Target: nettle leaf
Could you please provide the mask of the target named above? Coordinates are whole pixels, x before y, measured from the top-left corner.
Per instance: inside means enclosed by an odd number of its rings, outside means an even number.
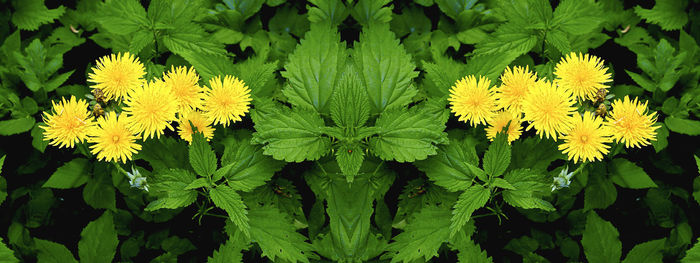
[[[255,56],[257,57],[246,59],[245,61],[235,64],[235,75],[245,82],[248,87],[250,87],[252,97],[270,97],[273,95],[277,88],[275,77],[276,76],[275,72],[278,68],[277,61],[267,62],[265,56]]]
[[[189,169],[188,152],[187,143],[183,140],[177,140],[171,137],[160,137],[162,138],[148,140],[142,143],[142,150],[138,152],[134,159],[141,159],[146,161],[150,164],[154,171],[166,171],[174,168]]]
[[[512,144],[512,155],[510,169],[527,168],[536,172],[546,172],[549,165],[554,161],[565,157],[557,148],[556,143],[551,140],[541,140],[537,138],[530,137],[528,138],[517,140]]]
[[[222,158],[222,167],[214,173],[213,181],[217,181],[222,178],[226,178],[227,184],[236,190],[248,192],[264,184],[278,171],[284,166],[284,162],[278,161],[268,156],[263,155],[263,149],[259,146],[252,145],[247,141],[241,141],[235,144],[226,145],[226,149]]]
[[[472,183],[478,172],[479,159],[473,146],[469,144],[465,141],[451,140],[449,144],[439,146],[437,154],[421,161],[416,161],[414,164],[418,169],[426,173],[427,176],[438,185],[450,191],[466,190]]]
[[[57,263],[68,262],[68,263],[73,262],[77,263],[78,262],[70,251],[64,245],[57,243],[51,241],[35,238],[33,239],[37,250],[37,262],[46,262],[50,263],[53,262]],[[0,261],[6,262],[3,258],[0,254]]]
[[[95,16],[95,20],[107,31],[114,34],[125,35],[133,33],[149,26],[150,22],[148,21],[146,11],[138,0],[110,0],[101,5],[97,15]]]
[[[522,25],[511,22],[507,22],[500,26],[490,35],[488,39],[480,43],[477,43],[474,53],[480,56],[484,55],[502,53],[512,53],[516,56],[527,53],[534,48],[538,40],[537,34],[532,30],[524,29]]]
[[[294,225],[287,219],[286,215],[282,213],[276,208],[272,206],[264,206],[262,207],[253,208],[249,211],[250,225],[250,236],[260,247],[262,251],[262,256],[266,256],[273,261],[280,259],[290,262],[309,262],[308,257],[313,256],[313,252],[314,248],[310,244],[306,242],[306,237],[298,233]]]
[[[642,168],[627,160],[622,158],[616,158],[609,164],[609,168],[611,175],[610,179],[616,184],[622,187],[633,189],[653,188],[658,187],[646,173]]]
[[[663,258],[662,250],[665,248],[666,238],[654,240],[635,245],[628,253],[626,257],[621,263],[661,263]]]
[[[148,211],[152,211],[163,208],[172,209],[189,206],[191,204],[197,199],[197,192],[187,188],[195,180],[196,176],[188,170],[178,169],[172,169],[163,173],[155,173],[150,183],[150,192],[159,197],[158,199],[149,203],[145,210]]]
[[[80,186],[86,183],[88,179],[89,163],[87,159],[81,158],[76,158],[65,164],[57,169],[51,176],[42,186],[43,187],[61,189],[66,189],[75,188]]]
[[[369,118],[370,110],[367,94],[356,72],[349,66],[339,81],[339,82],[336,90],[330,103],[330,113],[334,122],[338,127],[345,128],[358,128],[364,125]]]
[[[210,189],[210,196],[213,203],[218,207],[223,209],[228,214],[229,218],[238,228],[242,232],[247,236],[250,236],[250,228],[248,214],[246,207],[238,193],[231,187],[224,185],[220,185],[215,188]]]
[[[696,262],[700,261],[700,239],[698,239],[693,247],[687,250],[686,253],[685,257],[680,261],[683,263],[689,263]]]
[[[475,5],[477,1],[469,0],[460,0],[456,1],[444,0],[436,0],[435,2],[443,13],[449,17],[453,19],[457,19],[458,15],[467,10],[471,9]]]
[[[315,6],[307,5],[308,13],[308,18],[310,22],[315,23],[326,23],[334,28],[348,17],[350,10],[348,10],[341,0],[309,0],[309,2]]]
[[[554,11],[551,23],[562,30],[573,35],[579,35],[591,33],[593,31],[604,21],[599,15],[601,11],[595,2],[587,0],[562,0]]]
[[[606,172],[604,167],[594,167],[593,169],[589,168],[589,180],[584,192],[584,209],[585,211],[593,209],[604,209],[614,203],[617,197],[617,191],[612,181],[605,176]]]
[[[90,222],[81,232],[81,239],[78,244],[78,251],[81,262],[112,262],[113,258],[116,253],[116,249],[119,242],[113,220],[113,216],[111,212],[107,211],[104,214],[94,221]]]
[[[112,211],[116,211],[116,193],[111,179],[109,168],[106,163],[99,163],[95,165],[92,173],[93,177],[87,183],[83,189],[83,198],[86,204],[96,209],[107,209]]]
[[[490,197],[490,193],[489,189],[477,184],[471,186],[462,193],[455,204],[452,213],[450,228],[450,237],[452,237],[459,232],[470,219],[473,212],[486,204]]]
[[[216,55],[186,51],[178,55],[180,55],[195,68],[197,72],[201,76],[203,81],[207,81],[216,76],[222,76],[227,74],[231,74],[235,72],[235,66],[233,62],[227,58]],[[252,90],[254,86],[250,86],[253,93],[257,90]]]
[[[171,30],[166,34],[162,36],[162,42],[169,50],[176,54],[181,55],[188,53],[198,53],[212,55],[217,57],[217,59],[225,59],[223,55],[227,53],[222,44],[211,40],[205,30],[199,25],[192,22],[176,24],[177,30]]]
[[[237,242],[230,239],[220,246],[218,250],[214,251],[212,257],[207,257],[207,263],[222,263],[239,262],[243,262],[243,256],[241,250],[243,250],[245,247],[238,243],[242,242]]]
[[[216,171],[217,167],[217,159],[215,154],[211,147],[204,137],[202,133],[198,132],[192,135],[192,142],[189,148],[189,160],[190,164],[196,173],[203,177],[207,177],[211,175]]]
[[[342,173],[345,175],[348,183],[352,183],[354,178],[358,173],[362,165],[364,158],[364,153],[362,148],[359,144],[353,143],[351,144],[342,144],[338,149],[336,153],[336,161],[337,161]]]
[[[403,232],[393,238],[394,242],[390,243],[386,250],[390,252],[392,256],[391,262],[412,262],[419,259],[428,260],[438,255],[437,251],[444,242],[447,242],[450,236],[450,224],[451,213],[448,207],[425,206],[421,209],[409,223],[405,228]]]
[[[395,109],[408,105],[417,93],[417,89],[412,84],[412,79],[419,75],[411,58],[399,41],[389,29],[389,24],[378,24],[365,27],[360,37],[360,41],[355,43],[352,57],[368,95],[372,109],[372,113],[380,113],[388,109]]]
[[[54,20],[59,18],[65,11],[64,5],[54,9],[48,9],[45,5],[43,0],[13,0],[12,5],[14,9],[11,20],[19,29],[33,31],[38,29],[41,25],[54,22]]]
[[[540,198],[538,192],[543,192],[549,190],[549,185],[543,183],[537,174],[527,169],[517,169],[509,172],[504,176],[505,180],[512,185],[516,189],[504,189],[503,196],[504,201],[512,206],[527,209],[533,209],[535,208],[547,211],[556,211],[552,204]]]
[[[14,256],[14,252],[6,246],[5,241],[4,243],[2,237],[0,237],[0,261],[10,263],[17,263],[20,261]],[[69,262],[71,261],[66,261]]]
[[[428,94],[433,97],[442,97],[449,94],[449,90],[455,83],[458,80],[464,76],[465,69],[466,65],[458,62],[433,50],[433,62],[422,61],[422,65],[425,72],[424,86],[426,86]],[[425,85],[426,81],[431,83],[429,85]]]
[[[442,144],[447,142],[446,133],[443,132],[445,125],[441,121],[426,113],[423,107],[416,106],[410,109],[402,109],[390,110],[382,113],[377,120],[375,125],[378,129],[377,136],[371,138],[369,143],[371,151],[384,160],[395,160],[399,162],[412,162],[416,160],[422,160],[437,153],[437,144]]]
[[[480,54],[468,60],[466,67],[464,69],[465,74],[461,77],[468,75],[475,75],[477,76],[482,75],[490,79],[494,83],[496,82],[501,74],[509,64],[515,60],[520,54],[516,52],[503,52],[501,53],[488,54],[484,55]],[[454,85],[454,83],[450,85]]]
[[[495,139],[490,145],[484,156],[483,161],[483,167],[485,172],[489,175],[493,177],[499,176],[503,174],[510,164],[511,154],[511,148],[507,140],[507,134],[503,132],[499,132]]]
[[[251,117],[255,125],[256,132],[253,135],[253,143],[263,144],[264,154],[269,155],[278,160],[284,160],[288,162],[301,162],[305,160],[316,160],[325,155],[330,151],[330,138],[324,136],[320,130],[324,125],[323,119],[320,118],[316,112],[299,109],[291,109],[284,107],[277,107],[269,104],[266,106],[257,107],[255,110],[251,110]]]
[[[589,262],[614,263],[620,262],[622,245],[618,237],[619,235],[618,231],[611,223],[600,218],[595,212],[591,211],[587,216],[586,225],[581,242],[587,259]]]
[[[682,28],[688,21],[688,15],[685,11],[687,4],[687,0],[667,0],[663,1],[655,1],[655,6],[651,9],[645,9],[639,6],[635,6],[634,12],[649,23],[657,24],[664,30],[677,30]]]
[[[392,11],[393,5],[386,7],[384,7],[392,1],[390,0],[358,0],[355,4],[351,11],[350,10],[350,15],[359,23],[364,26],[371,24],[382,23],[389,23],[392,19]]]
[[[39,39],[35,39],[25,48],[23,53],[16,51],[13,53],[13,58],[16,60],[20,67],[18,74],[28,89],[34,92],[38,91],[42,89],[46,91],[53,91],[66,81],[73,71],[71,71],[55,76],[54,75],[61,67],[63,63],[63,54],[53,54],[50,46],[45,46]],[[29,124],[25,123],[24,130]],[[24,129],[19,127],[12,130],[19,129]]]
[[[281,73],[289,82],[282,91],[292,105],[306,109],[313,109],[320,113],[329,113],[329,104],[334,90],[337,85],[343,70],[346,66],[347,54],[345,43],[340,41],[340,35],[335,27],[331,27],[325,24],[314,24],[288,59],[285,65],[285,70]]]

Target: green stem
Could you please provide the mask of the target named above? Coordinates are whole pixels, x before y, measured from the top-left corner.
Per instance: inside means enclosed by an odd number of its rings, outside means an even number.
[[[126,176],[128,173],[127,171],[122,168],[119,164],[115,162],[111,162],[115,168],[117,168],[118,171],[122,173]]]

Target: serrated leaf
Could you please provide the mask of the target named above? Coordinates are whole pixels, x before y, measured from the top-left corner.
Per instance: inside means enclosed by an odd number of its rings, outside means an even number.
[[[236,190],[248,192],[264,184],[278,171],[284,166],[284,163],[276,160],[268,156],[263,155],[263,149],[259,146],[252,145],[247,141],[243,141],[233,145],[227,145],[225,152],[227,162],[225,166],[216,171],[213,177],[214,182],[226,177],[226,181],[229,186]],[[222,165],[224,159],[222,157]]]
[[[66,189],[75,188],[80,186],[84,184],[88,181],[88,173],[89,169],[88,166],[89,164],[87,159],[81,158],[76,158],[65,164],[57,169],[51,176],[42,186],[43,187],[61,189]]]
[[[670,117],[665,118],[664,122],[668,128],[671,131],[683,134],[694,136],[700,135],[700,121],[681,118],[673,116],[668,116]]]
[[[2,237],[0,237],[0,261],[10,263],[18,263],[19,261],[14,255],[13,251],[7,247],[3,241]]]
[[[364,153],[362,148],[357,144],[342,144],[338,149],[336,156],[336,161],[337,161],[341,171],[346,177],[348,183],[352,183],[354,178],[358,173],[362,165],[364,158]]]
[[[467,75],[474,75],[478,76],[481,75],[489,78],[494,83],[499,77],[506,67],[518,57],[521,53],[508,51],[504,52],[489,54],[484,54],[476,53],[478,55],[468,60],[468,62],[461,77]],[[453,83],[449,85],[454,85],[454,81]]]
[[[621,250],[622,246],[618,237],[619,235],[617,230],[611,223],[600,218],[595,212],[591,211],[587,216],[586,225],[581,242],[586,256],[589,262],[594,262],[607,263],[605,262],[615,263],[620,262]]]
[[[12,12],[12,23],[22,30],[31,30],[29,31],[37,30],[41,25],[53,22],[54,20],[59,18],[65,11],[64,5],[54,9],[48,9],[45,5],[43,0],[15,0],[11,2],[15,12]]]
[[[683,263],[687,263],[700,262],[700,239],[698,239],[693,247],[689,249],[684,253],[686,254],[681,261]]]
[[[584,209],[585,211],[593,209],[604,209],[614,203],[617,197],[617,191],[612,181],[600,174],[598,174],[599,170],[594,170],[589,173],[589,181],[584,192]]]
[[[478,209],[484,206],[490,197],[490,190],[480,185],[472,185],[459,196],[459,198],[455,204],[452,213],[450,228],[450,237],[453,237],[457,232],[461,231],[463,226],[469,221],[473,212]]]
[[[661,239],[653,240],[635,245],[628,253],[622,263],[661,263],[663,258],[662,250],[664,249],[666,240],[665,237]]]
[[[196,173],[202,176],[207,177],[211,175],[216,171],[217,167],[217,159],[215,154],[211,147],[207,141],[204,137],[202,133],[198,132],[192,135],[192,142],[189,148],[189,160],[190,164]]]
[[[249,223],[248,212],[245,205],[236,191],[230,187],[224,185],[220,185],[210,190],[210,196],[213,203],[218,207],[223,209],[228,214],[229,218],[238,228],[242,232],[247,236],[250,236],[250,227]]]
[[[330,114],[336,126],[347,129],[359,128],[365,124],[369,117],[370,107],[367,95],[357,74],[352,67],[348,67],[340,80],[330,103]]]
[[[477,44],[474,53],[480,56],[490,54],[511,53],[515,56],[527,53],[534,48],[538,40],[538,38],[536,34],[530,30],[525,30],[521,25],[511,22],[507,22],[496,29],[487,40]]]
[[[503,178],[512,185],[516,189],[512,190],[503,190],[503,197],[504,201],[512,206],[527,209],[539,209],[547,211],[554,211],[555,209],[550,203],[538,197],[537,189],[547,188],[548,186],[537,180],[537,175],[528,169],[518,169],[508,172]]]
[[[663,30],[674,30],[681,29],[688,21],[688,14],[684,11],[687,4],[687,0],[665,0],[661,1],[657,1],[652,9],[645,9],[639,6],[635,6],[634,12],[649,23],[660,25]]]
[[[553,27],[557,26],[562,30],[573,35],[579,35],[591,33],[594,30],[605,20],[598,15],[602,12],[594,1],[584,0],[562,0],[554,11],[552,21]],[[550,34],[551,32],[546,33]]]
[[[309,0],[314,6],[307,5],[308,13],[308,18],[310,22],[322,24],[323,23],[330,25],[334,28],[336,26],[346,19],[349,14],[349,11],[341,0]]]
[[[622,158],[615,158],[609,165],[609,170],[611,174],[610,179],[616,184],[622,187],[633,189],[638,189],[658,187],[646,173],[642,168],[627,160]]]
[[[507,134],[502,132],[497,135],[495,139],[490,145],[484,156],[483,161],[483,168],[485,172],[489,175],[493,177],[499,176],[503,174],[510,164],[511,154],[511,148],[507,140]]]
[[[253,208],[249,211],[251,239],[256,240],[262,251],[262,256],[267,256],[271,261],[284,260],[290,262],[309,262],[308,257],[313,255],[313,248],[309,243],[305,242],[306,237],[296,232],[295,228],[277,208],[269,206],[263,206],[265,207]]]
[[[87,183],[83,189],[83,198],[86,204],[96,209],[107,209],[112,211],[116,211],[116,200],[115,191],[106,163],[101,163],[96,165],[93,171],[93,177]]]
[[[387,7],[385,6],[391,2],[391,0],[358,0],[355,4],[349,14],[359,23],[364,26],[371,24],[382,23],[389,23],[392,18],[392,5]]]
[[[390,110],[382,113],[377,120],[375,125],[378,129],[377,136],[371,138],[369,143],[371,151],[384,160],[395,160],[399,162],[412,162],[416,160],[422,160],[426,158],[430,155],[436,154],[437,144],[441,144],[447,142],[446,134],[443,131],[445,127],[444,123],[428,114],[422,108],[414,107],[407,110]]]
[[[284,160],[288,162],[300,162],[306,160],[316,160],[328,153],[330,149],[330,138],[324,137],[320,130],[324,125],[323,120],[314,112],[298,109],[291,110],[285,107],[278,108],[273,106],[263,108],[258,108],[251,110],[251,117],[255,125],[256,133],[253,134],[255,143],[263,144],[264,154],[269,155],[278,160]]]
[[[193,22],[174,25],[179,28],[176,30],[172,30],[167,34],[162,36],[162,42],[169,50],[178,55],[186,56],[184,54],[198,53],[211,55],[220,59],[226,59],[223,55],[227,53],[222,44],[211,40],[206,32],[201,26]]]
[[[344,42],[340,42],[340,36],[335,28],[324,24],[316,24],[311,26],[311,30],[307,32],[305,36],[292,54],[290,54],[282,74],[289,82],[282,91],[292,105],[306,109],[313,109],[320,113],[328,113],[330,100],[334,90],[346,65],[347,53]]]
[[[30,117],[25,117],[23,118],[7,120],[0,121],[0,135],[4,136],[8,136],[21,133],[28,131],[33,127],[35,122],[34,118]]]
[[[208,257],[207,260],[208,263],[224,263],[239,262],[243,262],[243,256],[241,251],[243,248],[234,241],[229,240],[220,246],[218,250],[214,251],[212,257]]]
[[[550,164],[554,161],[565,157],[557,148],[556,143],[550,140],[542,140],[530,137],[528,138],[514,141],[512,145],[511,169],[526,168],[536,172],[545,172]]]
[[[435,2],[443,13],[449,17],[453,19],[457,19],[457,16],[464,11],[471,9],[477,1],[471,0],[459,0],[455,1],[445,0],[436,0]]]
[[[186,142],[183,140],[177,140],[171,137],[163,137],[161,138],[148,140],[142,143],[142,148],[133,159],[141,159],[146,161],[153,167],[153,171],[166,171],[177,168],[185,169],[189,169],[188,150]]]
[[[304,33],[308,31],[310,27],[309,22],[305,14],[298,14],[298,10],[290,8],[284,8],[280,9],[277,9],[274,16],[270,20],[268,25],[270,32],[274,32],[280,34],[285,33],[289,33],[297,37],[303,37]]]
[[[150,23],[147,18],[146,10],[144,8],[138,0],[111,0],[113,1],[108,1],[101,5],[97,15],[95,16],[95,20],[107,31],[114,34],[125,35],[130,34],[148,26]]]
[[[410,56],[401,45],[399,41],[389,29],[388,24],[378,24],[364,28],[359,41],[355,43],[352,58],[358,70],[359,76],[366,90],[372,108],[371,113],[380,113],[388,109],[400,108],[409,104],[417,93],[417,89],[412,85],[412,81],[418,74]]]
[[[563,31],[559,30],[553,30],[546,33],[545,37],[545,41],[553,46],[563,54],[569,53],[572,49],[571,44],[567,36]]]
[[[423,69],[425,72],[425,76],[424,83],[429,80],[432,85],[426,85],[428,94],[433,97],[442,97],[449,94],[449,90],[454,83],[464,75],[466,65],[462,63],[459,63],[448,57],[433,52],[433,57],[434,63],[423,61]]]
[[[392,254],[392,258],[391,262],[412,262],[415,260],[428,260],[435,256],[439,256],[437,252],[441,245],[449,239],[450,233],[450,222],[451,214],[449,209],[445,207],[427,206],[421,209],[404,229],[404,231],[393,238],[394,242],[389,244],[386,250]]]
[[[51,241],[34,238],[34,243],[38,251],[37,256],[37,262],[42,263],[63,263],[78,262],[73,255],[64,245],[57,243]],[[2,260],[2,256],[0,256],[0,261],[7,262]]]
[[[415,162],[416,167],[427,175],[435,184],[443,187],[449,191],[454,191],[465,190],[472,185],[473,180],[477,175],[472,171],[481,170],[477,166],[479,162],[478,157],[473,146],[464,141],[451,140],[449,144],[439,146],[438,150],[436,155],[432,156],[425,160]]]
[[[158,196],[158,199],[149,203],[145,210],[148,211],[152,211],[163,208],[172,209],[188,206],[196,200],[198,192],[186,189],[189,185],[193,183],[195,179],[195,175],[186,170],[178,169],[172,169],[161,173],[156,173],[152,179],[155,179],[150,184],[150,192],[151,192]]]
[[[514,186],[504,179],[500,178],[494,178],[494,180],[492,183],[493,186],[498,187],[504,189],[512,190],[516,190],[516,188]]]
[[[116,253],[116,249],[119,242],[115,228],[112,213],[108,211],[97,219],[89,223],[81,232],[81,239],[78,244],[78,251],[81,262],[93,262],[97,263],[102,262],[112,262],[113,258]]]

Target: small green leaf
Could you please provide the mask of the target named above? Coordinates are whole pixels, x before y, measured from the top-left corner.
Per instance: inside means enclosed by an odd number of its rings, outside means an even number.
[[[33,127],[35,122],[34,118],[30,117],[25,117],[23,118],[7,120],[0,121],[0,135],[7,136],[22,133],[28,131]]]
[[[380,115],[375,124],[379,130],[376,137],[372,137],[369,142],[371,151],[384,160],[395,160],[399,162],[411,162],[417,160],[422,160],[437,153],[437,144],[441,144],[447,142],[446,134],[443,132],[445,125],[438,119],[434,118],[425,112],[425,108],[414,107],[407,110],[390,110],[385,112]]]
[[[215,172],[213,180],[217,181],[222,178],[226,178],[227,184],[236,190],[248,192],[264,184],[278,171],[284,166],[284,163],[264,155],[262,147],[251,144],[246,140],[231,145],[227,145],[222,162],[227,164]]]
[[[462,230],[462,228],[471,217],[473,212],[486,204],[490,197],[490,192],[488,188],[485,188],[480,185],[472,185],[460,195],[454,206],[453,215],[451,219],[450,230],[450,237],[453,237],[457,233]]]
[[[107,164],[101,163],[96,165],[93,172],[93,178],[90,179],[85,186],[82,191],[84,201],[90,206],[96,209],[107,209],[112,211],[116,211],[116,199],[115,192],[109,172],[106,168]]]
[[[591,211],[588,215],[585,228],[581,242],[588,262],[612,263],[616,263],[620,262],[622,245],[618,237],[619,235],[617,230],[611,223],[600,218],[595,212]]]
[[[228,214],[229,218],[246,236],[250,236],[250,227],[249,223],[248,212],[245,205],[236,191],[230,187],[224,185],[220,185],[210,190],[210,195],[211,199],[216,206],[223,209]]]
[[[663,258],[662,250],[664,249],[666,240],[665,237],[661,239],[653,240],[635,245],[622,262],[623,263],[661,263]]]
[[[584,192],[584,210],[587,211],[593,209],[605,209],[614,203],[617,197],[617,191],[612,181],[605,177],[601,172],[605,172],[605,170],[591,169],[589,173],[589,180]]]
[[[485,172],[489,175],[495,177],[499,176],[503,174],[510,164],[511,156],[511,148],[507,141],[507,133],[499,133],[489,147],[484,156],[483,161],[483,167]]]
[[[425,160],[415,162],[416,167],[427,175],[435,184],[443,187],[449,191],[453,191],[465,190],[470,186],[477,175],[474,171],[484,172],[477,167],[479,161],[478,157],[473,146],[464,141],[450,140],[449,144],[440,146],[436,155],[432,156]]]
[[[43,153],[50,142],[44,140],[43,131],[45,131],[39,127],[44,125],[43,121],[35,124],[30,133],[32,137],[32,146],[36,149]]]
[[[201,178],[198,178],[193,181],[184,188],[186,190],[190,190],[205,187],[210,187],[211,185],[207,178],[199,177]]]
[[[163,172],[155,173],[153,177],[148,179],[154,179],[150,184],[150,192],[157,196],[157,200],[151,202],[144,210],[148,211],[152,211],[163,208],[172,209],[188,206],[196,201],[197,195],[196,191],[185,189],[195,181],[195,175],[188,170],[178,169],[172,169]]]
[[[195,172],[201,176],[207,177],[212,175],[216,171],[217,165],[217,161],[216,156],[214,152],[209,144],[204,137],[202,133],[198,132],[192,135],[192,143],[189,148],[189,160],[191,165]]]
[[[37,262],[42,263],[51,263],[78,262],[73,255],[64,245],[56,243],[51,241],[34,238],[34,243],[38,251],[37,256]],[[5,262],[2,258],[0,255],[0,261]]]
[[[362,86],[357,74],[352,67],[348,67],[343,75],[340,79],[338,87],[333,95],[330,106],[330,113],[334,122],[338,127],[350,129],[362,127],[369,118],[370,108],[366,91]]]
[[[616,158],[610,163],[609,168],[611,175],[610,179],[616,184],[622,187],[633,189],[640,189],[647,188],[658,187],[644,171],[644,170],[633,163],[625,159],[621,158]]]
[[[362,165],[364,158],[364,153],[362,148],[357,144],[342,144],[338,149],[336,153],[336,161],[337,161],[342,173],[345,175],[348,183],[352,183],[354,178],[358,173]]]
[[[323,24],[323,23],[328,24],[334,27],[336,26],[346,19],[350,11],[346,7],[341,0],[310,0],[308,1],[316,6],[307,6],[308,10],[308,18],[310,22],[314,23]]]
[[[598,15],[603,11],[598,8],[596,3],[592,1],[566,0],[562,0],[554,11],[553,18],[551,23],[569,34],[578,35],[587,34],[597,29],[600,24],[605,20]]]
[[[391,2],[390,0],[358,0],[355,4],[350,12],[351,16],[359,23],[363,26],[366,26],[370,24],[389,23],[392,19],[392,11],[393,5],[385,6]]]
[[[507,181],[501,178],[494,178],[494,180],[492,184],[493,186],[498,187],[504,189],[512,190],[516,190],[516,188],[511,184]]]
[[[507,189],[503,191],[503,197],[504,201],[512,206],[527,209],[541,209],[547,211],[555,211],[555,208],[548,202],[539,198],[538,193],[543,189],[547,189],[548,186],[539,181],[536,173],[527,169],[518,169],[508,172],[503,178],[512,185],[516,189],[512,190]]]
[[[51,176],[42,186],[43,187],[61,189],[66,189],[75,188],[80,186],[84,184],[88,181],[89,163],[87,159],[81,158],[76,158],[65,164],[57,169]]]
[[[94,221],[90,222],[81,232],[81,239],[78,244],[78,251],[81,262],[93,262],[97,263],[102,262],[112,262],[113,258],[116,253],[116,249],[119,242],[113,220],[112,212],[106,211],[103,215]]]
[[[14,12],[12,12],[12,23],[16,25],[19,29],[32,31],[38,29],[41,25],[53,22],[54,20],[59,18],[65,11],[64,5],[54,9],[48,9],[45,5],[43,0],[13,0],[12,5],[14,8]]]
[[[207,263],[222,263],[239,262],[243,262],[243,256],[241,250],[245,248],[240,246],[236,241],[229,240],[220,246],[218,250],[214,251],[213,255],[207,259]]]

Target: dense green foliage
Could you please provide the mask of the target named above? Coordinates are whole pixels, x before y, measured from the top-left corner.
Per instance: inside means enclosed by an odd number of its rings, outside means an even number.
[[[322,0],[296,1],[274,0],[80,0],[74,1],[0,0],[3,4],[0,31],[0,262],[365,262],[700,262],[700,147],[700,1],[544,0]],[[467,75],[484,75],[496,86],[506,66],[529,66],[541,78],[553,79],[554,66],[569,52],[589,53],[603,58],[613,77],[607,100],[628,95],[648,101],[648,110],[658,112],[656,138],[648,148],[627,148],[615,143],[601,162],[574,163],[557,149],[558,142],[541,139],[532,129],[511,144],[503,133],[489,142],[481,125],[475,128],[458,121],[449,110],[447,98],[455,81]],[[71,149],[49,146],[42,133],[42,112],[51,110],[52,102],[72,95],[95,102],[86,79],[99,57],[120,52],[135,54],[145,67],[148,80],[162,76],[171,66],[194,66],[204,84],[217,75],[234,75],[251,89],[252,107],[242,121],[217,129],[209,142],[198,132],[188,144],[171,130],[159,138],[141,142],[143,148],[127,164],[98,161],[84,142]]]

